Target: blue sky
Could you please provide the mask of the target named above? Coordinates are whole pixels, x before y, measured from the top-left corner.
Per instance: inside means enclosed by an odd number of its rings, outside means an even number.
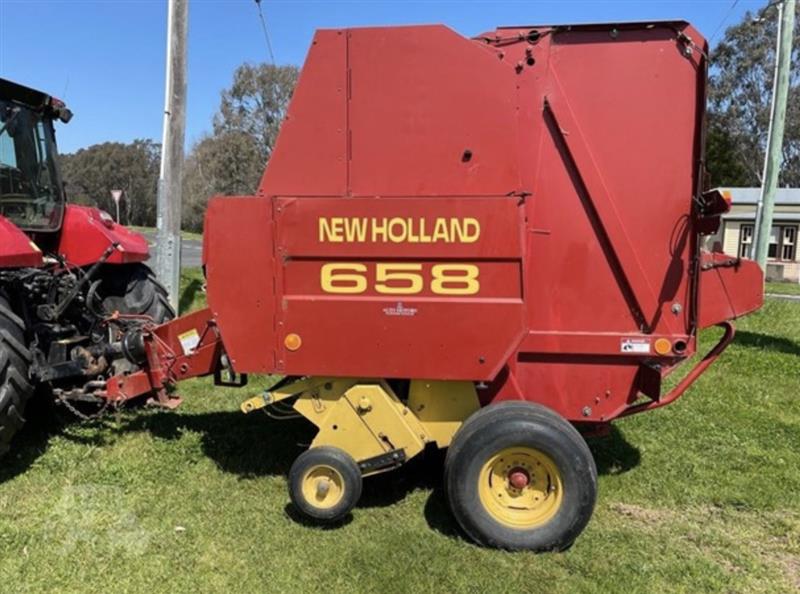
[[[0,0],[0,75],[66,99],[77,117],[57,132],[62,153],[103,141],[130,141],[136,138],[160,139],[163,101],[166,18],[166,0]],[[315,29],[351,26],[427,23],[443,23],[468,36],[504,25],[671,19],[690,20],[708,38],[727,19],[713,41],[720,40],[725,27],[739,21],[745,12],[763,5],[765,0],[704,0],[660,1],[639,0],[481,1],[312,1],[262,0],[277,63],[301,65]],[[190,0],[189,47],[189,86],[187,120],[187,145],[199,139],[209,128],[222,89],[230,83],[233,71],[240,63],[266,61],[268,56],[254,0]]]

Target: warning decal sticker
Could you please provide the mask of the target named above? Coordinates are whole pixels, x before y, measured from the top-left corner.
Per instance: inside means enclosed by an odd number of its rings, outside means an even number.
[[[196,329],[192,329],[183,333],[178,336],[184,355],[188,355],[192,353],[200,342],[200,335]]]
[[[620,353],[649,354],[651,351],[651,343],[650,339],[640,338],[621,338]]]

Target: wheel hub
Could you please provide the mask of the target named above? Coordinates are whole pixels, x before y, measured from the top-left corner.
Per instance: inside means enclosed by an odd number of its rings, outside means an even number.
[[[553,518],[560,508],[563,500],[563,494],[561,474],[552,459],[541,451],[528,447],[514,447],[504,449],[488,459],[481,471],[479,481],[479,496],[487,512],[498,522],[513,528],[531,529],[545,524]]]
[[[338,504],[342,499],[344,495],[344,480],[341,474],[335,469],[329,466],[323,465],[319,465],[312,468],[308,471],[303,479],[302,486],[303,497],[310,504],[320,509],[325,509],[330,508]]]
[[[523,467],[516,467],[511,469],[508,475],[508,479],[511,486],[516,489],[524,489],[530,482],[530,475]]]

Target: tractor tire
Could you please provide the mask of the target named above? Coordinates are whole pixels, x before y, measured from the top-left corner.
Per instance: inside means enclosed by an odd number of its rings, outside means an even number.
[[[597,471],[591,452],[580,434],[570,423],[548,408],[530,402],[507,402],[487,406],[471,416],[455,435],[446,457],[444,483],[452,513],[466,534],[479,545],[510,550],[561,551],[569,547],[586,526],[593,512],[597,490]]]
[[[345,518],[359,501],[362,489],[362,476],[359,467],[351,456],[339,448],[319,445],[302,453],[291,466],[289,474],[289,492],[292,503],[303,516],[315,522],[325,524],[335,523]]]
[[[25,325],[21,318],[14,314],[5,296],[0,293],[0,457],[9,451],[12,439],[25,423],[24,415],[26,406],[34,391],[29,379],[28,371],[31,360],[31,355],[25,343]]]
[[[100,276],[101,281],[95,291],[99,296],[99,300],[102,307],[106,312],[111,313],[118,311],[123,314],[146,315],[153,319],[155,323],[160,324],[175,318],[175,313],[170,304],[168,294],[149,267],[140,263],[121,265],[107,265]]]

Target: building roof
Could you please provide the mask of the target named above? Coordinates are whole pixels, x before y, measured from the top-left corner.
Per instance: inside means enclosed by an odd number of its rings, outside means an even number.
[[[720,189],[731,192],[732,204],[751,204],[756,205],[759,200],[761,192],[761,188],[757,187],[725,187]],[[800,188],[778,188],[777,190],[775,203],[778,205],[800,205]]]

